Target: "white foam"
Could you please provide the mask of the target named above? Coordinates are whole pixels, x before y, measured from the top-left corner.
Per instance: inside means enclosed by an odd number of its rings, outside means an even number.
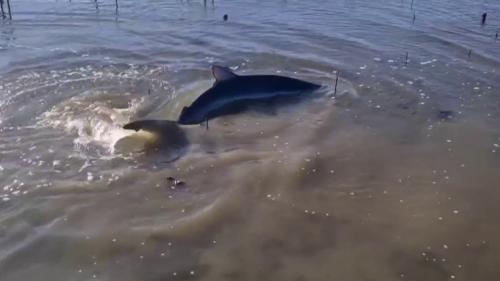
[[[104,148],[110,153],[114,153],[114,146],[119,140],[134,133],[123,129],[122,125],[128,122],[138,109],[143,100],[141,99],[134,99],[129,102],[129,106],[125,108],[114,108],[111,103],[105,100],[99,100],[99,92],[85,94],[72,98],[57,105],[43,114],[39,124],[55,128],[60,128],[70,133],[78,134],[74,141],[76,147],[86,147],[90,145],[97,145]]]

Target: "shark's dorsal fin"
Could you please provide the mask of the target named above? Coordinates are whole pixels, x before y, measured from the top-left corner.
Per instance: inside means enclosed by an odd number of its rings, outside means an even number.
[[[236,74],[235,74],[227,67],[216,65],[212,65],[212,73],[217,82],[225,81],[233,78],[237,76]]]

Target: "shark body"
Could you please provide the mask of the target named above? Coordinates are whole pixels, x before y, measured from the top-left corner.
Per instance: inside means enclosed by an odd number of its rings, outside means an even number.
[[[126,124],[123,128],[137,131],[142,130],[148,131],[159,135],[163,143],[167,142],[169,148],[181,148],[189,145],[189,141],[184,131],[179,125],[187,125],[200,124],[211,119],[221,116],[239,113],[256,106],[267,107],[278,104],[298,101],[312,91],[319,89],[321,86],[316,84],[293,78],[273,75],[249,75],[241,76],[234,73],[228,68],[214,65],[212,68],[212,74],[216,80],[213,86],[200,95],[190,106],[184,107],[177,121],[169,120],[139,120]]]

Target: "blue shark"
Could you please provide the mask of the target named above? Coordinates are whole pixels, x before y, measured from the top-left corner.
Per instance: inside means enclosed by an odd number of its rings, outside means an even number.
[[[173,142],[175,145],[182,146],[186,145],[187,139],[179,125],[187,125],[200,124],[214,118],[226,115],[240,113],[253,107],[268,107],[278,104],[291,102],[299,100],[307,95],[307,94],[320,88],[320,85],[297,79],[288,77],[273,75],[237,75],[228,68],[222,66],[212,65],[212,73],[215,79],[213,86],[200,95],[190,106],[184,107],[177,121],[167,120],[142,120],[136,121],[126,124],[123,128],[137,131],[142,130],[152,132],[159,135],[164,139],[174,136]]]

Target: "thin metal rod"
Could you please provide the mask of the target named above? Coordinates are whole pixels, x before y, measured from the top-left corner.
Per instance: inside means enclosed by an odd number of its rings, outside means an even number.
[[[10,4],[10,0],[7,0],[7,4],[9,15],[9,19],[12,20],[11,8]]]
[[[338,82],[339,76],[339,71],[337,71],[336,79],[335,82],[334,93],[334,97],[336,97],[337,89]]]

